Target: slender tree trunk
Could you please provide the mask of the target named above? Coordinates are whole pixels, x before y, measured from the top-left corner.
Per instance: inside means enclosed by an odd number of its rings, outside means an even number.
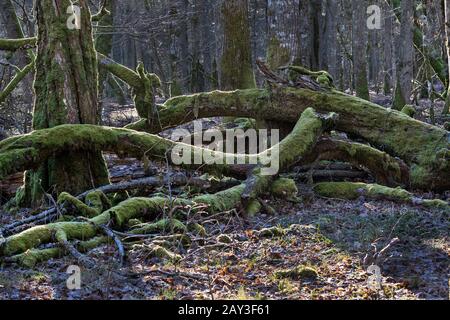
[[[414,24],[414,4],[413,0],[403,0],[401,3],[401,28],[399,38],[397,41],[398,47],[398,62],[395,95],[393,108],[400,111],[406,104],[410,104],[411,100],[414,65],[414,36],[413,32]]]
[[[381,20],[384,21],[383,35],[384,43],[383,42],[384,56],[384,65],[383,69],[384,75],[384,94],[387,95],[391,93],[391,89],[393,86],[393,69],[394,65],[393,58],[393,36],[392,38],[394,23],[392,13],[392,8],[389,1],[385,1],[383,5],[384,19]]]
[[[364,99],[368,100],[370,99],[369,92],[367,74],[367,39],[366,10],[366,0],[352,0],[353,19],[352,34],[352,51],[355,87],[357,96]]]
[[[70,0],[42,0],[37,2],[38,42],[38,51],[36,65],[35,91],[36,95],[34,110],[33,126],[35,130],[54,127],[63,124],[98,124],[100,119],[97,97],[98,92],[98,78],[96,52],[94,47],[91,22],[91,17],[86,0],[78,1],[81,9],[80,29],[70,30],[67,26],[68,15],[66,10],[72,5]],[[63,156],[50,159],[36,171],[27,173],[24,193],[19,193],[23,201],[33,204],[40,202],[43,191],[55,194],[65,191],[75,194],[93,187],[108,183],[108,174],[101,152],[93,150],[85,153],[69,152]]]
[[[447,52],[449,67],[450,65],[450,0],[445,0],[445,27],[446,41],[445,41]],[[446,101],[443,113],[445,115],[449,113],[450,105],[450,80],[449,83],[449,88],[448,88]],[[450,69],[449,71],[449,76],[450,74]]]
[[[225,0],[222,5],[222,12],[224,28],[224,49],[221,61],[221,89],[225,90],[254,88],[256,85],[255,78],[252,66],[252,54],[250,38],[250,27],[248,17],[248,4],[247,0]]]
[[[314,56],[314,17],[312,11],[312,4],[308,1],[300,1],[299,4],[299,32],[298,39],[299,37],[298,62],[304,66],[310,69],[314,69],[315,68],[314,64],[316,60]]]
[[[211,44],[215,41],[214,36],[212,29],[213,26],[211,20],[212,15],[210,11],[211,9],[209,4],[207,0],[198,0],[200,3],[200,16],[201,32],[201,36],[203,43],[202,49],[203,51],[202,55],[203,57],[203,65],[205,76],[205,88],[208,92],[212,87],[211,83],[213,82],[211,78],[213,72],[212,67],[213,63],[214,51],[211,47]]]
[[[327,0],[326,5],[326,27],[325,40],[328,44],[327,57],[327,70],[334,79],[337,79],[338,73],[337,69],[338,69],[337,59],[338,59],[337,51],[338,47],[337,38],[337,19],[339,15],[339,9],[338,0]]]

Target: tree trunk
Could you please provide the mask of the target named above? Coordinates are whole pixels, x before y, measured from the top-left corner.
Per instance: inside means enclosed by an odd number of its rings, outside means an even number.
[[[450,0],[446,0],[444,1],[445,5],[445,28],[446,40],[445,42],[447,51],[448,61],[449,67],[450,65]],[[447,93],[446,101],[443,113],[445,115],[449,113],[450,103],[450,79],[449,81],[449,85]],[[450,76],[450,72],[449,70],[449,74]]]
[[[16,74],[9,84],[4,89],[0,94],[0,103],[6,98],[21,81],[24,88],[24,103],[27,107],[26,113],[30,113],[33,99],[32,93],[33,77],[29,72],[30,66],[34,58],[34,54],[30,49],[28,52],[24,51],[17,52],[17,60],[15,59],[11,62],[21,68]],[[2,8],[0,15],[0,20],[5,29],[7,38],[16,39],[24,38],[25,36],[11,0],[0,0],[0,8]],[[26,115],[23,127],[23,132],[28,132],[31,127],[31,123],[30,118]],[[13,56],[11,53],[11,59]]]
[[[367,29],[365,17],[366,7],[366,0],[352,0],[353,19],[352,34],[352,51],[355,87],[357,96],[368,101],[370,99],[369,92],[367,74]]]
[[[335,112],[340,116],[336,123],[336,129],[346,133],[353,137],[361,138],[383,151],[402,159],[410,166],[411,188],[445,190],[450,183],[447,177],[450,172],[448,132],[442,129],[415,120],[400,112],[388,110],[376,104],[335,91],[329,92],[316,92],[305,89],[284,88],[273,92],[266,90],[241,90],[230,92],[213,92],[168,100],[160,110],[160,123],[157,127],[149,128],[144,120],[129,126],[130,129],[144,130],[151,132],[159,132],[159,126],[166,128],[176,126],[200,118],[205,118],[217,116],[231,116],[255,118],[294,124],[306,107],[312,107],[321,112]]]
[[[413,75],[414,57],[413,26],[414,28],[414,5],[412,0],[403,0],[401,3],[401,28],[399,38],[397,41],[398,45],[398,61],[397,82],[395,95],[395,99],[393,107],[397,110],[401,110],[406,104],[410,104],[411,100]]]
[[[97,59],[92,36],[91,19],[87,1],[83,0],[78,3],[81,9],[80,29],[69,30],[66,23],[69,16],[66,12],[71,4],[70,0],[41,0],[37,4],[38,38],[38,51],[36,63],[36,71],[35,86],[36,97],[34,109],[33,126],[35,130],[54,127],[63,124],[98,124],[100,119],[97,97],[98,85]],[[81,153],[69,151],[65,154],[55,158],[51,158],[36,171],[28,172],[26,176],[25,188],[19,194],[19,200],[28,204],[37,205],[42,199],[43,192],[55,194],[65,191],[77,193],[90,188],[109,183],[107,170],[101,152],[93,150]]]
[[[248,17],[248,4],[247,0],[228,0],[223,2],[222,10],[224,29],[224,49],[221,61],[221,81],[220,85],[222,90],[245,89],[254,88],[256,85],[252,64],[252,60],[250,36],[250,27]]]
[[[392,8],[388,1],[383,4],[383,7],[385,15],[383,20],[384,22],[384,41],[383,45],[384,53],[384,65],[383,69],[384,75],[384,94],[389,95],[393,86],[393,65],[394,67],[393,58],[393,28],[394,26],[392,14],[391,15]]]
[[[299,4],[298,0],[283,1],[269,0],[267,17],[268,23],[268,40],[267,61],[270,68],[273,69],[292,63],[297,56],[298,47],[296,34],[299,21],[298,12]]]

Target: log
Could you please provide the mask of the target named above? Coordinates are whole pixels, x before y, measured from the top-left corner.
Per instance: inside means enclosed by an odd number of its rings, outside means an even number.
[[[442,191],[450,189],[450,153],[450,132],[411,118],[399,111],[387,109],[362,99],[345,94],[335,90],[329,90],[325,92],[317,92],[306,89],[288,88],[283,87],[272,91],[265,89],[238,90],[229,92],[216,91],[172,98],[159,108],[159,121],[150,126],[145,119],[130,125],[126,128],[154,133],[192,121],[196,119],[223,116],[246,117],[295,124],[302,113],[309,106],[322,113],[335,112],[340,116],[335,125],[337,130],[346,133],[350,136],[362,139],[376,148],[402,160],[410,167],[409,174],[411,188]]]
[[[450,206],[448,202],[437,199],[431,200],[415,197],[412,193],[400,188],[391,188],[375,184],[356,183],[346,182],[323,182],[325,183],[320,183],[314,186],[315,193],[326,198],[335,198],[353,200],[363,197],[380,200],[387,200],[423,206],[425,207],[441,209],[450,214]]]

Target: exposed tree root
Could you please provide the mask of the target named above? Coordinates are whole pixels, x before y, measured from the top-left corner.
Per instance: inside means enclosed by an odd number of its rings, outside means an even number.
[[[450,212],[450,205],[445,201],[437,199],[433,200],[430,200],[418,198],[406,190],[399,188],[391,188],[375,184],[356,183],[344,182],[328,182],[315,185],[314,190],[317,194],[324,197],[346,199],[352,200],[361,197],[365,197],[373,199],[379,199],[395,201],[409,203],[415,205],[421,205],[425,207],[445,209],[445,211]]]
[[[173,175],[165,175],[161,177],[150,177],[113,184],[104,186],[97,189],[88,191],[76,197],[75,200],[79,200],[84,207],[85,205],[83,202],[88,195],[94,192],[100,192],[106,195],[126,191],[130,191],[136,189],[141,189],[151,187],[159,187],[167,185],[170,183],[173,186],[185,186],[187,185],[196,187],[206,191],[215,192],[224,189],[233,187],[240,184],[240,181],[235,179],[225,179],[222,181],[209,181],[203,178],[188,177],[183,174],[175,174]],[[11,235],[22,231],[36,225],[49,223],[57,219],[60,215],[58,208],[54,207],[41,213],[0,228],[0,232],[5,236]],[[65,211],[65,204],[61,203],[59,208],[61,211]]]
[[[195,204],[204,204],[208,213],[217,213],[227,211],[237,207],[241,199],[241,194],[245,185],[241,185],[213,195],[204,195],[196,197],[191,200],[181,199],[177,199],[171,202],[168,198],[157,197],[151,198],[131,198],[91,219],[80,221],[64,222],[60,222],[34,227],[19,234],[8,237],[0,247],[0,256],[12,257],[14,261],[23,262],[25,259],[28,267],[31,261],[40,261],[61,255],[61,250],[57,248],[38,250],[39,246],[57,241],[59,243],[72,240],[87,240],[95,238],[99,233],[99,228],[111,224],[118,228],[123,228],[130,219],[141,218],[146,218],[150,220],[166,208],[172,206],[191,206]]]

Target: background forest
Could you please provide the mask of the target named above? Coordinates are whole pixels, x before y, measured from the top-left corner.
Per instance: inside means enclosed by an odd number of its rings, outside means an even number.
[[[450,0],[68,0],[0,0],[0,299],[449,299],[450,95]],[[253,152],[250,148],[225,155],[201,134],[214,130],[219,133],[248,130],[261,133],[277,129],[281,139]],[[254,163],[176,163],[181,153],[191,160],[206,154],[241,160],[258,160]],[[279,172],[266,176],[260,157],[278,154]],[[66,279],[73,272],[82,274],[82,282],[75,288]],[[180,143],[172,134],[183,129],[190,142]],[[200,118],[204,128],[195,129]]]
[[[255,85],[239,73],[253,73],[259,86],[264,81],[255,64],[257,58],[263,58],[274,68],[292,64],[300,64],[312,70],[326,70],[331,74],[338,89],[368,99],[370,90],[372,100],[383,105],[402,108],[405,103],[419,106],[420,117],[443,123],[443,97],[447,84],[447,53],[445,45],[444,1],[432,0],[379,1],[321,0],[301,1],[297,0],[275,1],[248,0],[232,1],[233,5],[214,0],[133,1],[111,1],[108,7],[112,15],[95,24],[94,36],[102,45],[101,51],[134,71],[141,60],[146,69],[157,74],[162,80],[165,97],[198,92],[244,88]],[[32,82],[30,77],[10,96],[2,104],[0,129],[7,132],[20,133],[29,132],[31,128]],[[2,14],[0,36],[11,37],[17,34],[15,23],[7,8],[12,4],[15,8],[25,36],[32,36],[36,30],[31,1],[1,0]],[[112,76],[108,76],[102,99],[107,115],[112,102],[125,106],[131,102],[127,86]],[[26,56],[2,53],[0,68],[0,91],[6,86],[17,71],[15,67],[23,68],[27,63]],[[227,48],[227,40],[231,37],[238,37],[243,56],[236,56],[237,48]],[[90,1],[93,12],[100,7],[102,1]],[[365,13],[371,4],[379,7],[370,11]],[[369,19],[373,25],[373,30],[366,27]]]

